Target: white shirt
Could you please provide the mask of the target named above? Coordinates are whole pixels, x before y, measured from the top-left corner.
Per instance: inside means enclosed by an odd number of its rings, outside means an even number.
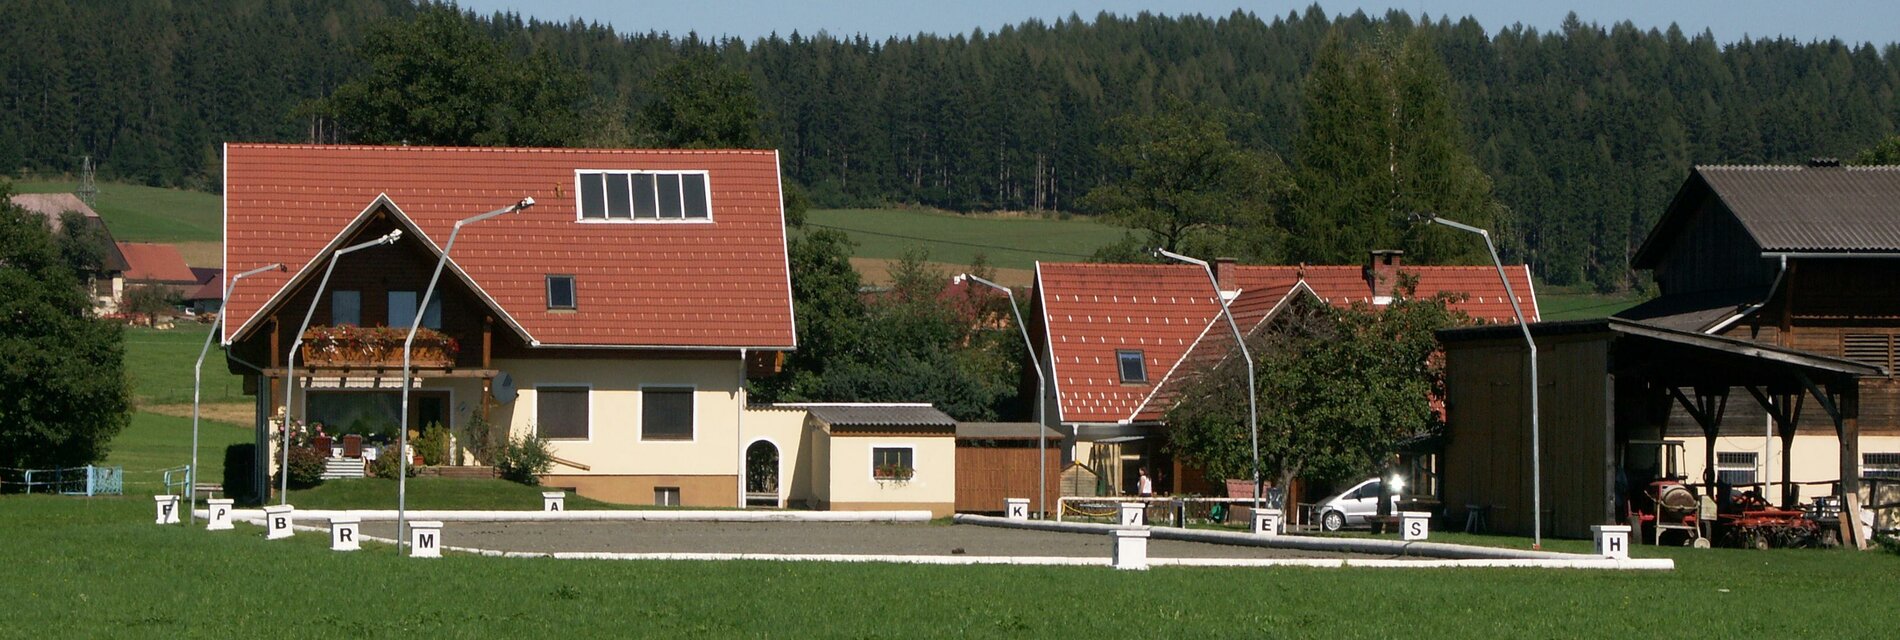
[[[1138,478],[1138,494],[1144,496],[1153,494],[1152,481],[1150,477],[1143,475]]]

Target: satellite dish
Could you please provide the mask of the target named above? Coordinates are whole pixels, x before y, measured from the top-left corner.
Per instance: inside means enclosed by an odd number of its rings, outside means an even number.
[[[510,404],[517,396],[518,391],[510,373],[503,371],[497,373],[491,384],[491,395],[499,404]]]

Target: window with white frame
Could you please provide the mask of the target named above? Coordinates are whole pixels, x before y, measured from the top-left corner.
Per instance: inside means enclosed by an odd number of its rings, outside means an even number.
[[[1758,457],[1757,452],[1717,452],[1716,467],[1718,482],[1734,485],[1749,485],[1758,482]]]
[[[872,452],[873,478],[879,480],[909,480],[914,474],[914,449],[907,447],[873,447]]]
[[[1872,478],[1895,478],[1900,479],[1900,452],[1862,453],[1862,476]]]
[[[579,219],[583,221],[674,222],[698,222],[711,220],[708,173],[704,171],[578,171]]]

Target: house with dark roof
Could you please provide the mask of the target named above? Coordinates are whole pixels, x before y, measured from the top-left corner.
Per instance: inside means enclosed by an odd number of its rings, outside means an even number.
[[[1344,307],[1360,303],[1379,309],[1394,301],[1401,274],[1415,280],[1414,295],[1460,294],[1453,307],[1484,323],[1515,323],[1511,302],[1495,268],[1488,266],[1405,266],[1401,251],[1373,251],[1366,265],[1240,265],[1225,259],[1214,262],[1215,284],[1200,266],[1168,264],[1038,263],[1033,293],[1031,331],[1048,378],[1048,422],[1060,425],[1067,439],[1064,452],[1123,493],[1133,493],[1139,467],[1156,471],[1156,491],[1208,491],[1186,461],[1175,460],[1164,451],[1166,416],[1187,380],[1226,357],[1235,345],[1221,315],[1216,285],[1245,332],[1256,331],[1278,312],[1303,299]],[[1538,306],[1527,266],[1513,265],[1505,270],[1527,318],[1537,319]]]
[[[415,431],[436,424],[452,433],[454,462],[473,462],[482,442],[534,434],[548,441],[558,464],[542,481],[598,499],[626,503],[736,506],[743,503],[745,453],[759,438],[747,432],[747,364],[796,347],[776,151],[383,147],[230,143],[225,147],[225,275],[279,263],[286,266],[241,280],[228,298],[222,336],[230,366],[258,395],[259,482],[271,472],[271,416],[287,403],[293,419],[326,425],[328,434],[393,435],[399,421],[400,339],[377,327],[406,327],[416,318],[434,334],[421,345],[408,418]],[[420,309],[421,296],[458,220],[533,198],[534,206],[461,228],[431,304]],[[337,250],[398,232],[399,241],[339,256]],[[308,312],[314,329],[296,334]],[[301,338],[294,374],[288,357]]]
[[[1662,296],[1620,314],[1620,318],[1675,330],[1728,337],[1821,356],[1845,359],[1883,368],[1886,374],[1863,376],[1858,385],[1858,459],[1849,461],[1862,477],[1900,476],[1900,384],[1891,377],[1900,363],[1900,197],[1900,166],[1855,167],[1818,159],[1804,165],[1696,166],[1631,261],[1634,268],[1651,271]],[[1689,442],[1688,466],[1698,478],[1705,469],[1733,484],[1762,487],[1764,495],[1799,500],[1832,493],[1827,483],[1843,475],[1834,423],[1818,401],[1799,405],[1798,420],[1787,433],[1773,433],[1771,417],[1755,402],[1736,402],[1717,418],[1727,428],[1710,441],[1685,407],[1672,412],[1668,436]]]
[[[64,213],[77,213],[87,225],[96,228],[102,240],[103,259],[99,272],[91,275],[87,286],[96,314],[114,313],[123,294],[124,281],[122,274],[129,267],[103,218],[82,200],[72,193],[48,193],[44,194],[16,194],[9,197],[12,203],[26,211],[43,217],[49,229],[56,234],[63,233]]]

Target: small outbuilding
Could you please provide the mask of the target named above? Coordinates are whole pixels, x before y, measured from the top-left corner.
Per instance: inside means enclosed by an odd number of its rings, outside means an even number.
[[[930,510],[935,517],[946,517],[955,512],[957,487],[956,420],[926,403],[910,404],[791,404],[806,410],[806,447],[811,457],[810,507],[831,510]]]

